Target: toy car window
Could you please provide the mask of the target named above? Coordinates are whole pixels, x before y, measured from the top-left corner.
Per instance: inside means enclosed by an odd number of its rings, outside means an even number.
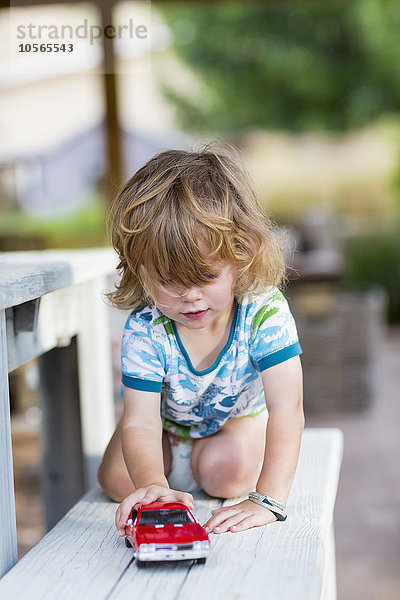
[[[139,525],[155,525],[162,524],[166,525],[179,524],[184,524],[193,522],[189,515],[185,510],[175,509],[163,510],[147,510],[142,512],[140,518]]]
[[[138,513],[138,510],[136,509],[132,509],[131,515],[130,519],[131,518],[133,522],[135,521]]]

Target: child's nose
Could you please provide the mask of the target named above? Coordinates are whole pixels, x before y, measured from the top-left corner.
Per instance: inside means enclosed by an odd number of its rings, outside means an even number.
[[[201,298],[201,292],[200,288],[196,287],[193,287],[188,289],[183,298],[184,301],[188,302],[192,302]]]

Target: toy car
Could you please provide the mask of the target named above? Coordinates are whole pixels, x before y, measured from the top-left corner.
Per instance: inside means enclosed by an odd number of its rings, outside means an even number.
[[[132,509],[125,528],[125,544],[134,549],[137,566],[142,567],[153,561],[165,561],[194,560],[199,563],[204,563],[209,551],[210,541],[206,532],[185,504],[178,502],[161,502],[157,501],[146,505],[135,505]]]

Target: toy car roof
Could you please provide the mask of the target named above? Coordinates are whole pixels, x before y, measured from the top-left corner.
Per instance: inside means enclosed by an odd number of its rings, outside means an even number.
[[[147,504],[142,504],[138,503],[134,508],[141,511],[146,510],[164,510],[177,509],[186,510],[191,512],[189,508],[184,503],[173,501],[175,502],[168,502],[157,501]]]

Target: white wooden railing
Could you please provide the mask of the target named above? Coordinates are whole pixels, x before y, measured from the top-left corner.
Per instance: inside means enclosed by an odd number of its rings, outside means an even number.
[[[109,248],[94,249],[0,253],[0,512],[0,576],[7,572],[17,561],[16,525],[12,459],[8,373],[32,359],[39,357],[41,377],[41,395],[44,418],[44,479],[47,525],[51,527],[95,481],[98,462],[115,424],[112,382],[112,365],[107,308],[101,293],[107,288],[107,276],[116,271],[116,254]]]

